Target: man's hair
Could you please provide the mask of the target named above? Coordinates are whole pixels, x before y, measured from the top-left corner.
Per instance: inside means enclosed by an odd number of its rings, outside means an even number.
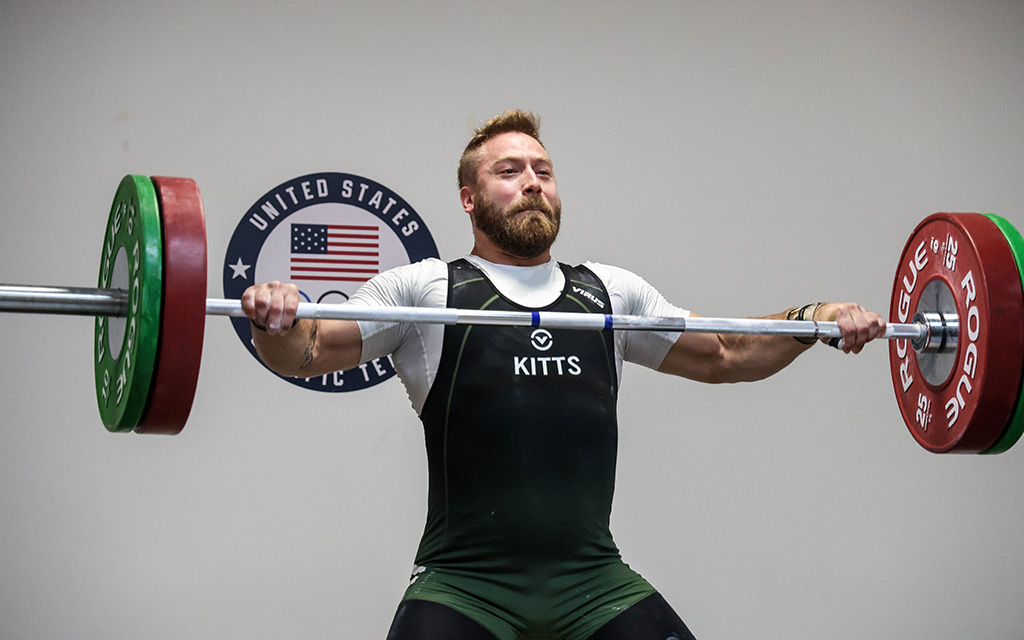
[[[504,133],[513,132],[519,132],[531,136],[543,146],[539,136],[540,122],[540,117],[532,112],[528,112],[517,109],[512,109],[490,119],[482,126],[476,129],[473,136],[467,145],[460,159],[458,170],[458,185],[460,189],[465,186],[474,183],[479,162],[478,151],[481,146],[490,139]]]

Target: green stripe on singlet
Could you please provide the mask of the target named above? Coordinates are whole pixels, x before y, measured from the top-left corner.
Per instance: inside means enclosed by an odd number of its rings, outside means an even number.
[[[447,515],[449,503],[448,460],[448,446],[449,424],[451,406],[459,369],[467,340],[474,325],[470,325],[466,327],[453,370],[448,397],[445,407],[445,417],[443,435],[443,450],[444,460],[443,467],[444,473],[445,511]],[[444,545],[447,544],[449,519],[446,515],[443,535]],[[484,303],[480,308],[482,310],[486,309],[500,297],[495,295]],[[483,278],[468,280],[455,284],[453,288],[476,281],[485,280]]]
[[[602,338],[601,343],[605,354],[605,358],[609,368],[609,373],[611,374],[611,378],[615,383],[617,389],[618,377],[615,368],[613,355],[608,353],[608,347],[606,342]],[[584,311],[589,313],[590,311],[586,306],[584,302],[570,294],[566,294],[566,299],[575,303],[581,307]],[[586,283],[574,280],[570,282],[586,286],[591,286]]]

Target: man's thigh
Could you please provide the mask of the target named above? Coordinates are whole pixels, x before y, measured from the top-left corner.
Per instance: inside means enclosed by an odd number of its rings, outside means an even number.
[[[429,601],[412,599],[401,602],[386,640],[496,640],[496,637],[477,622],[445,605]]]
[[[660,594],[654,593],[631,606],[600,628],[587,640],[696,640],[692,634],[680,618]]]

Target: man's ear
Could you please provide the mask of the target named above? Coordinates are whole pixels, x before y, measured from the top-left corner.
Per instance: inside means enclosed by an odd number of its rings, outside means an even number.
[[[460,190],[460,200],[464,209],[468,213],[472,213],[475,205],[475,195],[470,186],[463,186]]]

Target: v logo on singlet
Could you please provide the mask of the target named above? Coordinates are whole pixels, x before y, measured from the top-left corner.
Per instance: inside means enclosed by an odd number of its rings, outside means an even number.
[[[541,329],[536,329],[531,335],[531,344],[539,351],[546,351],[550,349],[553,344],[553,337],[547,330]]]

